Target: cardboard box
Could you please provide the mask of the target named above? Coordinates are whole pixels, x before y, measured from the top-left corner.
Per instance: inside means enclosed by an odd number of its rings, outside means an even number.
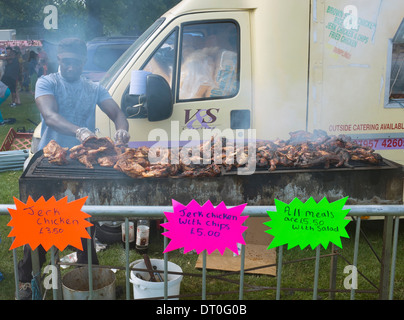
[[[262,223],[269,221],[269,218],[263,218],[249,217],[246,222],[247,228],[245,235],[246,246],[245,247],[245,260],[244,265],[245,273],[258,274],[264,274],[274,276],[276,276],[276,249],[266,250],[273,238],[274,237],[265,232],[269,228]],[[241,255],[236,255],[227,248],[222,256],[217,250],[206,257],[206,265],[207,269],[230,271],[240,271]],[[202,268],[203,266],[202,254],[200,254],[195,266],[197,268]],[[272,266],[262,268],[260,267],[270,265]],[[247,270],[251,268],[253,270]]]

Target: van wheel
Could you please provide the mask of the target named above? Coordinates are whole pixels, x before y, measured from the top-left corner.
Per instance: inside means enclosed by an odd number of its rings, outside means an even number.
[[[116,226],[111,226],[104,224],[101,225],[97,222],[95,222],[95,237],[102,243],[107,244],[111,244],[119,242],[122,242],[122,235],[121,226],[120,224]]]

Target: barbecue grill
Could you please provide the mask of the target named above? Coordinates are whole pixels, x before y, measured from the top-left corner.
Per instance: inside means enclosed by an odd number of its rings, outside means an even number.
[[[318,201],[325,197],[331,202],[349,196],[347,204],[403,204],[403,170],[401,165],[385,159],[379,166],[355,162],[353,168],[312,168],[308,169],[280,168],[275,171],[257,170],[253,175],[237,175],[237,171],[230,171],[216,177],[175,177],[134,179],[110,167],[95,165],[93,169],[89,169],[75,160],[69,159],[66,166],[51,165],[40,150],[33,157],[20,178],[20,201],[26,201],[30,195],[35,201],[42,196],[47,199],[53,196],[57,199],[67,196],[69,201],[88,196],[86,205],[171,205],[173,199],[187,205],[193,198],[201,204],[209,200],[215,205],[223,201],[229,206],[245,203],[249,205],[274,205],[275,199],[288,203],[296,197],[303,201],[311,197]]]

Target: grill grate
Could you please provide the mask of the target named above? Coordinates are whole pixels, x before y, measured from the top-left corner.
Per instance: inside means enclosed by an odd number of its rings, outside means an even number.
[[[47,159],[43,156],[43,152],[39,151],[34,156],[28,166],[24,175],[28,177],[59,178],[57,179],[132,179],[123,173],[118,171],[111,167],[103,167],[98,165],[94,165],[94,169],[88,169],[82,164],[75,160],[68,158],[68,164],[61,166],[49,163]],[[350,164],[354,168],[341,168],[331,167],[327,169],[320,166],[308,168],[300,168],[282,167],[280,166],[274,171],[269,172],[267,169],[257,168],[254,174],[280,174],[284,173],[315,172],[344,171],[371,170],[375,170],[396,168],[397,165],[385,159],[380,165],[373,165],[357,161],[351,161]],[[228,172],[223,172],[223,175],[237,175],[237,170],[235,169]],[[169,177],[172,178],[179,178],[177,177]]]
[[[26,176],[66,179],[107,179],[130,178],[123,173],[118,171],[111,167],[103,167],[98,165],[94,165],[94,169],[89,169],[77,161],[68,158],[68,164],[61,166],[49,163],[47,159],[43,156],[43,152],[39,151],[34,156],[30,162],[26,170]]]

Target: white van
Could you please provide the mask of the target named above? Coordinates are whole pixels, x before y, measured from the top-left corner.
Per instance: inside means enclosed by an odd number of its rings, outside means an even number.
[[[131,139],[129,146],[149,145],[157,140],[164,141],[188,140],[202,135],[202,131],[215,128],[236,130],[238,137],[247,137],[248,129],[255,129],[257,139],[288,139],[291,131],[321,129],[332,135],[346,134],[363,144],[370,146],[389,160],[404,164],[404,0],[228,0],[224,1],[202,0],[184,0],[156,21],[115,63],[101,82],[107,89],[128,117]],[[133,70],[146,70],[153,74],[148,76],[146,96],[129,95],[131,75]],[[97,110],[96,125],[101,136],[114,136],[114,125],[104,113]]]

